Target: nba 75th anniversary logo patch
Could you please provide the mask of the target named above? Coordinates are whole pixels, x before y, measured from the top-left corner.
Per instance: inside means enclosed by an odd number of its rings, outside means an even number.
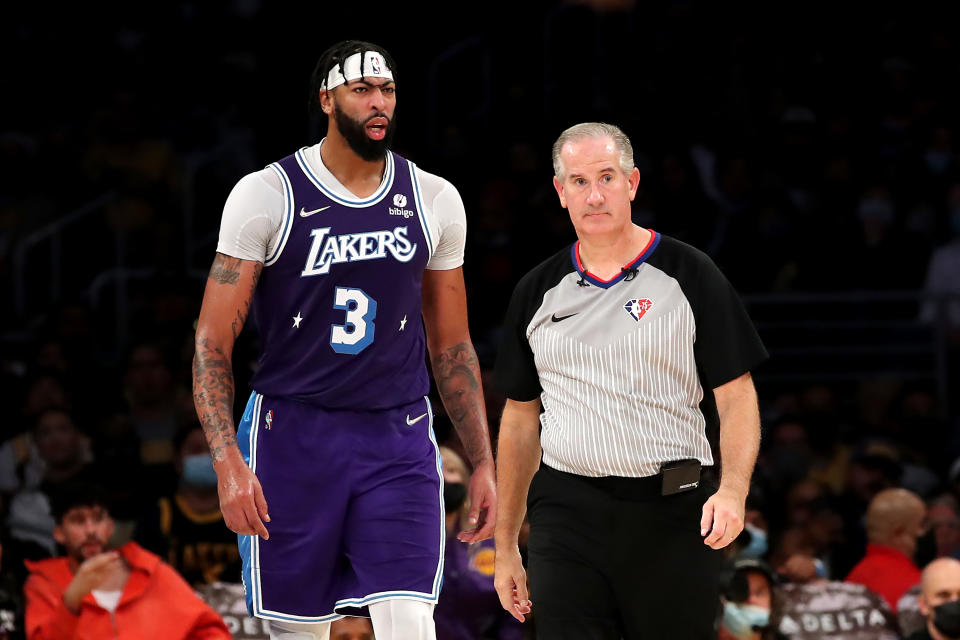
[[[648,299],[642,298],[644,299],[630,299],[624,304],[624,308],[634,320],[639,321],[643,316],[652,306],[652,302]]]

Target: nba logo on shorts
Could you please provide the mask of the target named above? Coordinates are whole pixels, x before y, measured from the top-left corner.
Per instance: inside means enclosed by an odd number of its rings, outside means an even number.
[[[371,56],[371,62],[373,73],[377,74],[381,74],[380,61],[377,56]]]
[[[272,429],[273,415],[273,410],[268,410],[265,417],[265,428],[268,430]]]
[[[631,299],[625,303],[624,308],[634,320],[639,321],[643,316],[652,306],[652,302],[648,299]]]

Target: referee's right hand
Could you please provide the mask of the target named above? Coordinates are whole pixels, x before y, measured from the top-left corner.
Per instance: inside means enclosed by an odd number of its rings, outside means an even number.
[[[269,533],[264,522],[270,522],[267,505],[260,483],[256,476],[239,455],[239,450],[236,457],[229,456],[224,460],[215,464],[218,480],[218,490],[221,512],[228,528],[236,533],[244,535],[259,535],[265,540],[269,539]]]
[[[530,614],[532,604],[529,598],[526,575],[518,547],[514,545],[511,549],[504,550],[498,547],[496,551],[494,584],[502,607],[520,622],[524,622],[526,614]]]

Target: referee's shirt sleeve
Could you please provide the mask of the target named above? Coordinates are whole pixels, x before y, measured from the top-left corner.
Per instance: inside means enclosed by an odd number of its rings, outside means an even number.
[[[533,353],[526,335],[526,329],[532,317],[533,310],[529,308],[533,303],[527,284],[530,279],[524,278],[518,284],[512,295],[505,318],[501,340],[495,364],[495,385],[510,399],[517,401],[530,401],[539,397],[542,390],[537,372]]]
[[[768,358],[768,354],[739,296],[731,284],[709,257],[702,255],[696,280],[695,299],[691,301],[696,325],[694,352],[698,366],[703,372],[710,388],[714,389],[754,369]]]

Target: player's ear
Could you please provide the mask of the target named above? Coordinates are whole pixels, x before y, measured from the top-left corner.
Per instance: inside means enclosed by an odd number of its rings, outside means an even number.
[[[319,89],[319,103],[323,112],[328,115],[332,114],[333,106],[333,96],[332,91],[324,89]]]
[[[634,167],[632,171],[628,174],[628,178],[629,192],[630,201],[634,200],[639,184],[640,177],[640,173],[637,167]]]
[[[62,526],[60,524],[56,524],[53,530],[53,537],[56,542],[61,545],[65,545],[66,539]]]
[[[559,181],[557,177],[553,177],[553,184],[560,200],[561,206],[566,209],[566,202],[564,194],[564,188],[562,182]]]

